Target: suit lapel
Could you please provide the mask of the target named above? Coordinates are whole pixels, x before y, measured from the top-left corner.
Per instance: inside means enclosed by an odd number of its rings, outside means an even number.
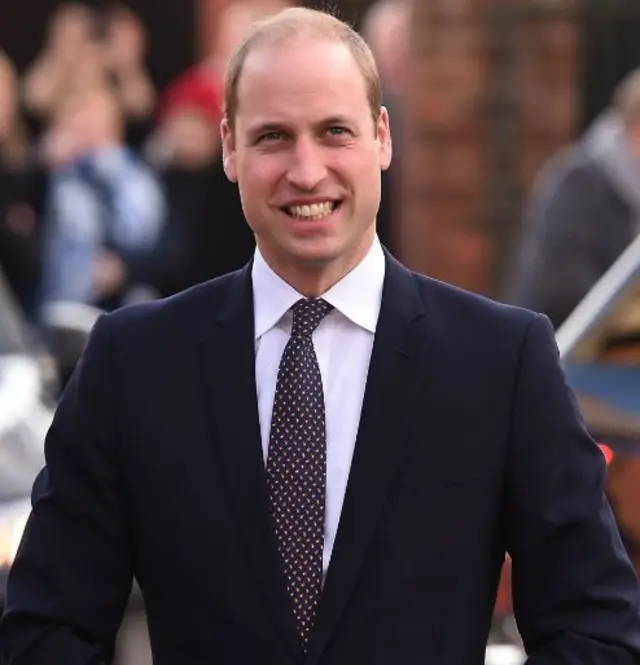
[[[425,344],[420,344],[417,323],[425,313],[413,275],[388,255],[381,311],[374,343],[357,439],[337,536],[314,629],[310,637],[307,664],[318,662],[345,607],[355,583],[400,458],[407,435],[411,414],[415,406],[420,385],[425,373],[423,358]]]
[[[248,266],[233,277],[226,303],[202,344],[207,402],[211,405],[217,448],[226,477],[236,524],[258,589],[277,630],[295,657],[300,660],[302,653],[283,576],[275,537],[270,523],[269,502],[261,444],[255,377],[255,352],[251,268]]]

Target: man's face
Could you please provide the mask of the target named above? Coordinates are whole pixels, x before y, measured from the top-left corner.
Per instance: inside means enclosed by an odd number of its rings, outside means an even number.
[[[230,180],[238,182],[244,212],[262,253],[271,266],[285,278],[296,271],[315,270],[329,271],[336,281],[358,264],[369,249],[375,233],[375,221],[379,206],[381,170],[388,168],[391,157],[391,143],[387,113],[384,108],[376,127],[369,106],[364,78],[347,46],[337,42],[314,39],[298,39],[286,45],[258,48],[247,57],[240,81],[234,133],[224,120],[222,126],[225,170]]]

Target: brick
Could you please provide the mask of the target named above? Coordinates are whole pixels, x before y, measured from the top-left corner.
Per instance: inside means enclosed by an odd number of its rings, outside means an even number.
[[[428,146],[422,154],[411,155],[406,166],[415,174],[422,172],[420,180],[425,182],[428,188],[435,191],[450,193],[455,196],[467,198],[474,195],[486,188],[487,164],[487,152],[484,146],[464,140],[456,142],[436,142]]]
[[[522,107],[521,124],[524,134],[531,136],[539,135],[544,137],[550,134],[569,137],[575,121],[575,97],[574,90],[569,88],[565,86],[532,87],[527,91],[522,92]]]
[[[406,133],[408,140],[403,149],[403,211],[399,245],[402,256],[410,265],[442,279],[483,292],[492,292],[495,269],[502,261],[493,251],[497,247],[494,229],[506,229],[520,220],[519,193],[528,188],[539,167],[560,147],[572,139],[576,121],[576,57],[579,33],[567,16],[576,0],[558,0],[537,19],[520,18],[512,12],[504,34],[495,34],[495,11],[505,8],[503,0],[428,0],[414,2],[413,41]],[[530,13],[536,6],[532,0],[510,0],[508,10],[526,9]],[[493,208],[507,211],[501,219],[489,219],[487,212]],[[509,197],[505,208],[494,197]],[[490,114],[506,113],[503,123]],[[496,132],[504,134],[500,143],[495,141]],[[504,184],[495,191],[495,179]]]
[[[490,281],[492,257],[492,250],[490,241],[486,233],[480,232],[460,231],[450,230],[447,234],[443,233],[432,243],[428,249],[425,261],[429,268],[429,273],[436,278],[466,289],[481,293],[489,293],[491,289]]]

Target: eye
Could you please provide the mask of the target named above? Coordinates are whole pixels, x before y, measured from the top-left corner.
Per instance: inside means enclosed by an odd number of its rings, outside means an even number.
[[[337,137],[345,136],[351,133],[347,128],[339,126],[334,126],[328,128],[327,132],[330,136]]]
[[[283,140],[285,137],[282,132],[268,132],[260,137],[259,142],[274,142]]]

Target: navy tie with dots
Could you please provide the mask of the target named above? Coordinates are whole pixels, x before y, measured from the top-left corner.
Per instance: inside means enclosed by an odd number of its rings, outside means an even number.
[[[324,538],[326,471],[326,434],[324,396],[320,372],[311,335],[332,306],[322,299],[301,299],[292,307],[293,319],[291,335],[284,350],[279,367],[271,423],[267,463],[267,474],[272,516],[288,589],[299,634],[305,646],[312,627],[322,587],[322,561]]]

